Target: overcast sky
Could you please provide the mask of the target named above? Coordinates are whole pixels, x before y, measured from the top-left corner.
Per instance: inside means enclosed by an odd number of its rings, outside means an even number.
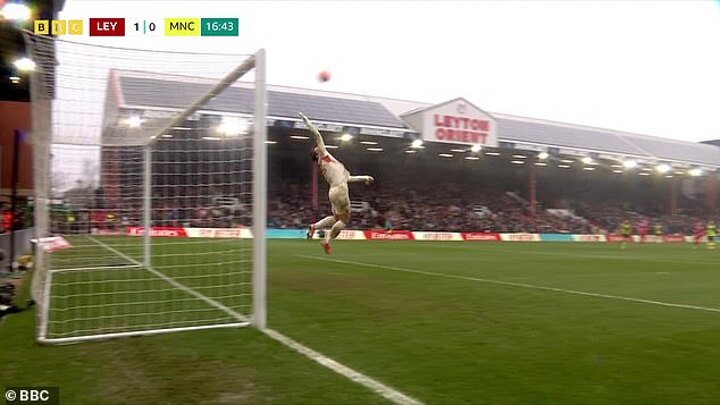
[[[239,36],[228,38],[207,37],[99,38],[86,36],[83,40],[118,46],[172,50],[249,53],[261,47],[268,49],[268,83],[390,97],[437,104],[460,95],[487,111],[561,121],[691,141],[720,139],[720,1],[601,1],[552,2],[428,1],[287,1],[111,1],[67,0],[62,18],[117,17],[154,19],[161,23],[164,17],[239,17]],[[334,75],[330,81],[321,85],[315,78],[325,68]]]

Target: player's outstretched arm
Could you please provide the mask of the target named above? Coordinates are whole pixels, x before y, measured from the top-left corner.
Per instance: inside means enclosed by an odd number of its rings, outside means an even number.
[[[301,112],[298,113],[310,131],[316,143],[320,153],[321,157],[326,155],[327,151],[325,146],[324,141],[319,131],[311,121]]]
[[[364,182],[365,184],[369,184],[373,182],[374,180],[375,179],[371,176],[364,175],[360,176],[349,176],[348,181],[348,183],[360,182]]]

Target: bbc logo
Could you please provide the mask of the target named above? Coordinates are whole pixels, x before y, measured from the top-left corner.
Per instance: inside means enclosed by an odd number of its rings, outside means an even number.
[[[34,20],[34,33],[40,35],[83,35],[83,20]]]
[[[21,404],[59,405],[60,401],[59,391],[59,387],[6,387],[5,394],[5,403],[10,405]]]

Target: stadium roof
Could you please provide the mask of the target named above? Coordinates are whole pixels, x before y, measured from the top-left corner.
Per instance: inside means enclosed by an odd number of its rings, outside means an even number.
[[[625,157],[649,161],[676,163],[711,168],[720,168],[720,148],[709,144],[688,142],[625,132],[509,115],[491,112],[498,122],[498,135],[502,146],[533,150],[554,148],[563,153],[595,153],[620,159]],[[361,95],[268,85],[268,118],[298,121],[297,112],[302,111],[316,121],[331,124],[387,129],[398,131],[393,135],[415,132],[399,117],[415,110],[431,107],[433,104]],[[178,109],[190,104],[214,83],[197,78],[151,74],[144,72],[116,71],[110,80],[117,80],[108,87],[119,92],[114,98],[120,108],[139,108]],[[248,84],[239,83],[211,100],[203,111],[211,111],[233,113],[251,113],[253,108],[251,90]]]
[[[393,114],[379,102],[364,100],[357,100],[327,96],[284,91],[270,87],[268,91],[268,115],[272,117],[297,119],[299,110],[316,120],[330,122],[404,129],[406,127],[402,120]],[[123,104],[128,105],[167,108],[184,108],[193,103],[197,97],[209,89],[210,83],[196,82],[192,83],[175,80],[163,80],[155,78],[119,74],[118,78]],[[253,109],[253,98],[252,89],[244,86],[236,86],[230,88],[211,100],[202,110],[207,111],[251,113]]]

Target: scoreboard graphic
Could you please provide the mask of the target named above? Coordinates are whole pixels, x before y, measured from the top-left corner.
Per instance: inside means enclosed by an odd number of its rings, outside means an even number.
[[[137,36],[239,36],[239,18],[208,18],[186,17],[170,17],[161,19],[91,18],[86,20],[78,19],[34,20],[34,34],[59,36],[70,35],[81,35],[114,37]]]

